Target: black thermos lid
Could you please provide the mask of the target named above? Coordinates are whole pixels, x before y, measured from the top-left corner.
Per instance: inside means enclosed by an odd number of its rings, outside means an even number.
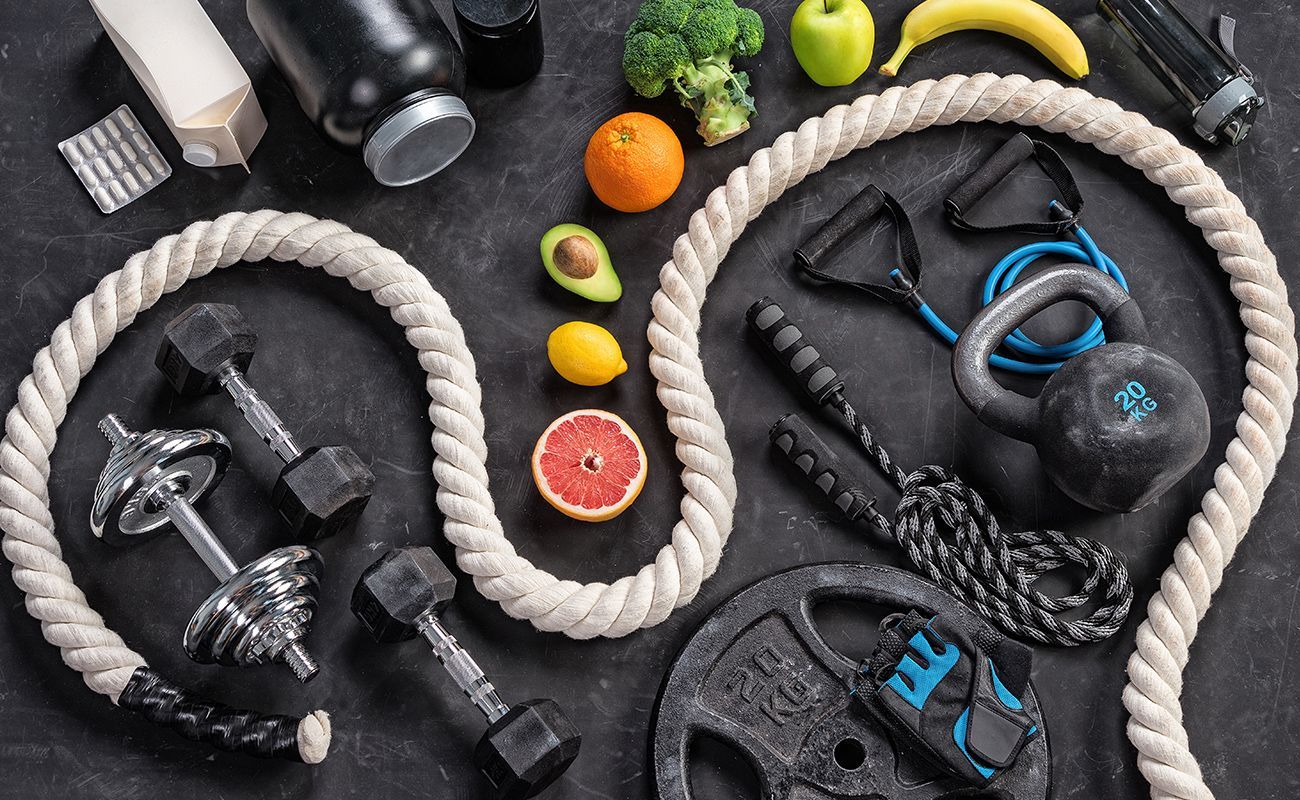
[[[490,86],[511,86],[522,82],[533,76],[540,69],[543,53],[541,22],[537,0],[453,0],[453,7],[470,76],[476,82]]]
[[[537,0],[454,0],[453,7],[458,21],[464,29],[482,35],[497,36],[508,35],[524,25],[537,9]]]

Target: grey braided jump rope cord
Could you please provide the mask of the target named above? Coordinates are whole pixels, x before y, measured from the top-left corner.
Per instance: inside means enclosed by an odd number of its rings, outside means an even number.
[[[836,392],[828,400],[856,435],[861,446],[901,492],[894,522],[888,529],[918,570],[1005,632],[1021,640],[1066,647],[1098,642],[1116,633],[1128,617],[1134,591],[1125,564],[1113,550],[1095,541],[1051,530],[1003,531],[982,497],[950,469],[926,464],[908,473],[895,464],[842,392]],[[1049,596],[1033,587],[1036,578],[1065,565],[1081,567],[1087,575],[1072,595]],[[1092,603],[1093,609],[1082,619],[1062,619],[1056,614]],[[952,544],[945,538],[944,531],[952,533]]]
[[[116,700],[134,669],[144,663],[86,602],[61,554],[49,505],[49,456],[77,385],[112,339],[164,293],[236,261],[271,258],[321,268],[373,296],[404,329],[428,377],[438,507],[446,518],[444,534],[457,548],[457,561],[483,595],[500,603],[507,614],[577,638],[620,636],[657,624],[694,597],[702,581],[715,571],[731,528],[736,491],[731,452],[701,364],[698,333],[707,286],[744,226],[792,185],[856,149],[935,125],[984,121],[1042,127],[1117,156],[1166,189],[1219,254],[1246,329],[1246,387],[1235,437],[1152,600],[1138,634],[1123,700],[1131,715],[1127,731],[1155,798],[1212,798],[1188,746],[1178,698],[1190,643],[1230,558],[1256,511],[1285,445],[1297,389],[1294,317],[1273,256],[1239,200],[1195,153],[1139,115],[1077,88],[1016,76],[980,74],[894,87],[806,121],[737,168],[691,217],[688,232],[677,239],[652,302],[649,361],[683,469],[682,518],[652,564],[611,584],[560,580],[517,555],[503,532],[488,490],[481,394],[462,329],[425,277],[397,254],[339,223],[272,211],[228,214],[164,238],[101,281],[35,356],[32,374],[22,381],[0,445],[0,523],[15,582],[27,595],[26,610],[42,622],[42,632],[93,690]],[[329,731],[311,733],[315,761],[323,757]]]

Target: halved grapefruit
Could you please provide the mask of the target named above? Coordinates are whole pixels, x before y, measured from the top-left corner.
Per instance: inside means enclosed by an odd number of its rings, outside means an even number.
[[[647,472],[646,453],[637,435],[623,419],[613,413],[594,409],[582,409],[565,414],[551,423],[539,438],[532,455],[532,471],[535,483],[544,498],[559,511],[575,519],[591,522],[608,520],[623,512],[638,496],[644,485]]]

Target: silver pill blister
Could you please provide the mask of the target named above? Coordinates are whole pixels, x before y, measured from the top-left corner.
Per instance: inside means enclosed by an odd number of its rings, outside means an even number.
[[[140,197],[172,174],[171,167],[125,103],[111,114],[85,130],[59,143],[59,149],[102,212],[111,213]]]

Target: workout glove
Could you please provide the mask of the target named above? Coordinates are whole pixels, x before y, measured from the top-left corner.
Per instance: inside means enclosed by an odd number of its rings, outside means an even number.
[[[1036,722],[1025,712],[1021,700],[1027,687],[1031,661],[1030,649],[987,628],[970,631],[939,615],[927,619],[913,610],[884,619],[872,658],[862,663],[853,695],[875,719],[927,757],[936,766],[976,787],[984,787],[1011,766],[1027,741],[1038,732]]]

